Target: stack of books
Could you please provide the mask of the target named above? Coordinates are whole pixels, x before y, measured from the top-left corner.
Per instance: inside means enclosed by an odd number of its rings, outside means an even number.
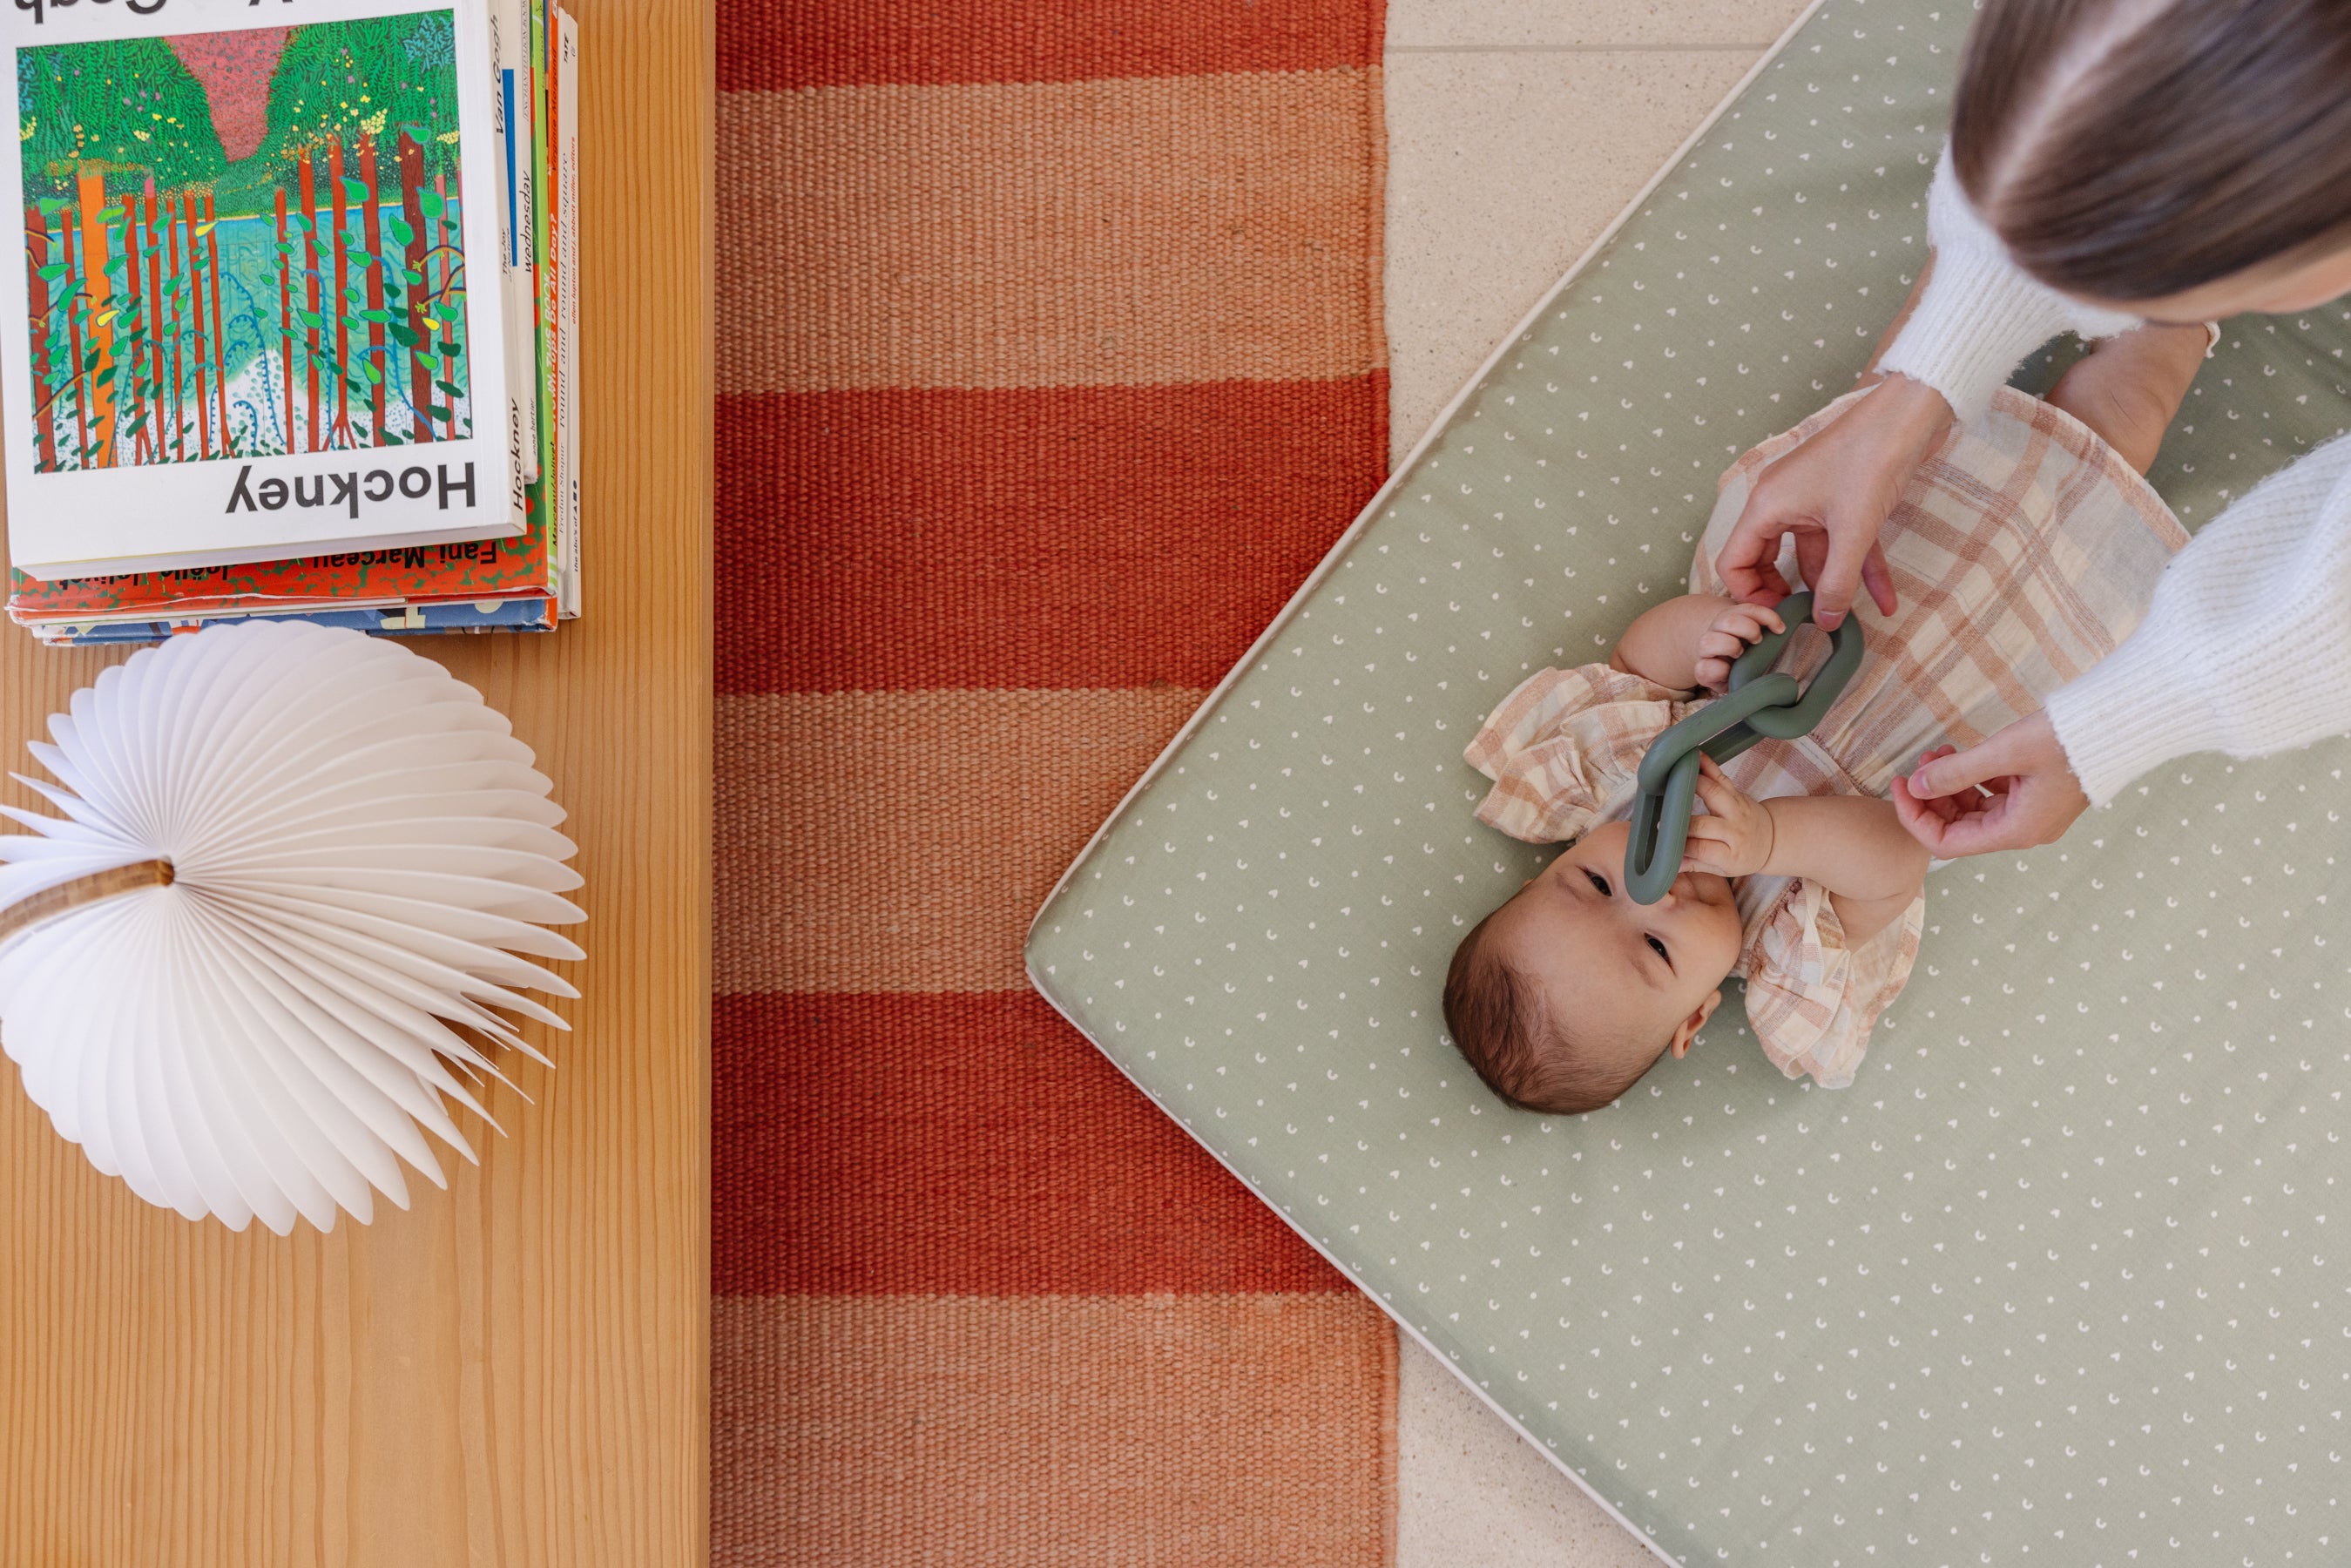
[[[221,29],[189,32],[185,7],[20,0],[0,25],[16,68],[19,158],[0,161],[0,191],[23,215],[23,266],[0,270],[0,354],[13,618],[49,643],[144,642],[221,620],[265,617],[396,632],[549,629],[579,612],[580,567],[577,383],[578,29],[553,0],[320,0],[204,12]]]

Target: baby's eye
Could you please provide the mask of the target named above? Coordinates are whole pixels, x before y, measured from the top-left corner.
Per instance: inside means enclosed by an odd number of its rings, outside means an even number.
[[[1611,894],[1610,884],[1603,876],[1587,869],[1585,873],[1589,882],[1601,895],[1607,896]]]
[[[1645,937],[1646,944],[1662,959],[1666,959],[1670,962],[1669,956],[1667,949],[1660,940],[1652,935]]]

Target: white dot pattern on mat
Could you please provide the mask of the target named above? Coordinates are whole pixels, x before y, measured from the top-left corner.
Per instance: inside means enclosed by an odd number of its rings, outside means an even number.
[[[1552,1119],[1510,1110],[1483,1089],[1445,1040],[1437,996],[1455,941],[1549,857],[1473,821],[1483,782],[1459,758],[1482,715],[1532,668],[1596,658],[1643,605],[1680,588],[1721,466],[1846,386],[1923,259],[1923,199],[1966,10],[1832,0],[1593,266],[1544,309],[1078,868],[1041,917],[1029,954],[1043,988],[1165,1108],[1590,1488],[1681,1562],[1792,1564],[2335,1563],[2351,1500],[2351,1262],[2344,1097],[2351,1083],[2351,937],[2341,921],[2345,746],[2249,763],[2199,757],[2158,771],[2050,850],[1960,863],[1934,876],[1920,966],[1851,1089],[1830,1092],[1779,1077],[1729,1007],[1693,1051],[1602,1113]],[[2344,428],[2351,316],[2336,306],[2304,317],[2232,322],[2154,475],[2191,528],[2270,470]]]

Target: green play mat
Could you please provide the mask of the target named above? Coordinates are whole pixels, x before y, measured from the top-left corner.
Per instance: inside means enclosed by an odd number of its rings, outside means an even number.
[[[1443,1040],[1437,989],[1457,937],[1549,858],[1471,820],[1484,781],[1459,757],[1479,719],[1531,669],[1596,658],[1642,606],[1678,590],[1726,463],[1846,387],[1924,256],[1924,203],[1967,6],[1827,0],[1503,349],[1068,873],[1032,930],[1028,958],[1037,985],[1143,1089],[1520,1430],[1664,1554],[1688,1564],[2326,1563],[2351,1559],[2351,998],[2337,862],[2351,855],[2340,742],[2253,764],[2202,757],[2164,768],[2047,851],[1960,862],[1931,877],[1923,956],[1852,1089],[1830,1092],[1781,1078],[1728,1006],[1686,1062],[1665,1062],[1617,1107],[1572,1119],[1513,1112],[1487,1092]],[[2264,474],[2343,428],[2351,318],[2342,309],[2231,322],[2152,477],[2191,529]]]

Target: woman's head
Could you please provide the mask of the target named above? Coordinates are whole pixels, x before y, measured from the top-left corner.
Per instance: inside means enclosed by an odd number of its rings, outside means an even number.
[[[1729,883],[1719,876],[1685,873],[1656,905],[1636,904],[1624,887],[1620,874],[1630,830],[1621,821],[1591,831],[1468,934],[1454,956],[1442,998],[1447,1026],[1456,1045],[1486,1082],[1507,1100],[1530,1109],[1565,1114],[1595,1109],[1621,1097],[1667,1050],[1680,1057],[1719,1000],[1719,987],[1739,956],[1742,930]]]
[[[1971,200],[2023,268],[2063,292],[2167,319],[2199,320],[2246,310],[2300,310],[2351,289],[2351,6],[2339,0],[1983,0],[1967,47],[1953,108],[1955,168]]]

